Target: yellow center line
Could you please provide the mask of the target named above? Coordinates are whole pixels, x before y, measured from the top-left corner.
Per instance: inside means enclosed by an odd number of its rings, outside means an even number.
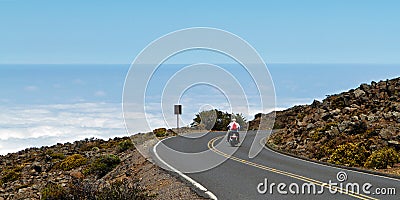
[[[255,167],[261,169],[279,174],[303,181],[315,184],[329,189],[333,189],[343,194],[345,194],[359,199],[368,200],[376,200],[378,199],[363,194],[359,194],[336,186],[332,186],[326,183],[306,177],[288,172],[279,170],[252,162],[229,155],[215,148],[214,145],[215,141],[225,136],[220,136],[212,139],[208,142],[208,148],[218,154],[225,157],[238,162]]]

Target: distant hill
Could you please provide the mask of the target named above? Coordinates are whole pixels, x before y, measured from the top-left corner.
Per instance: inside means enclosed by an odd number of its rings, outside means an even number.
[[[385,169],[399,166],[395,164],[400,162],[399,150],[400,136],[400,78],[360,85],[360,87],[338,94],[329,96],[321,102],[315,100],[311,105],[296,106],[286,110],[276,112],[276,120],[274,128],[276,131],[270,138],[268,142],[269,146],[289,153],[312,159],[330,163],[355,167],[360,167],[374,169]],[[260,119],[274,116],[271,114],[257,114],[254,120],[249,123],[250,129],[258,129]],[[400,168],[385,170],[400,174]]]

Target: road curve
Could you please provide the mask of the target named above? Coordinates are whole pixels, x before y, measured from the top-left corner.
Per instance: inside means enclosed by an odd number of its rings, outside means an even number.
[[[246,136],[240,147],[231,147],[226,143],[224,138],[225,132],[190,134],[190,138],[181,136],[169,138],[162,141],[153,150],[154,160],[162,167],[185,172],[192,168],[198,171],[198,166],[213,166],[218,160],[227,159],[217,166],[207,170],[194,173],[185,173],[185,175],[219,199],[364,199],[368,200],[383,199],[400,199],[400,180],[389,178],[318,164],[284,155],[265,148],[254,158],[248,158],[248,153],[255,136],[255,132],[241,133],[241,137]],[[185,157],[168,149],[173,149],[178,152],[186,152]],[[205,152],[199,156],[199,152]],[[258,142],[261,146],[262,141]]]

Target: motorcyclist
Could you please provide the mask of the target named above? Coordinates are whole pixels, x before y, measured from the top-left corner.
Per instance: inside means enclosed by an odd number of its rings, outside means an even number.
[[[228,130],[228,134],[227,141],[228,143],[229,141],[230,136],[234,133],[236,133],[238,137],[238,141],[240,141],[239,135],[239,131],[240,127],[239,123],[237,123],[235,118],[234,117],[228,126],[227,125]]]

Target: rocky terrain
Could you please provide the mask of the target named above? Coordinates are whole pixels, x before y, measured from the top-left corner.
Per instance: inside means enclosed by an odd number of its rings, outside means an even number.
[[[400,158],[399,152],[400,148],[400,78],[377,82],[373,82],[370,84],[363,84],[359,87],[343,93],[329,96],[321,102],[316,100],[310,105],[296,106],[286,110],[268,114],[257,114],[254,120],[249,123],[251,129],[257,129],[262,118],[269,118],[276,114],[276,119],[274,129],[276,130],[267,142],[270,147],[289,153],[315,160],[341,165],[379,170],[400,175],[400,170],[399,166]],[[262,129],[266,127],[259,127]]]
[[[132,141],[138,141],[138,135],[131,138],[116,138],[106,141],[98,139],[88,139],[71,143],[59,144],[49,147],[31,148],[15,153],[0,156],[0,200],[9,199],[204,199],[196,194],[191,188],[174,176],[156,166],[144,158],[133,145]]]

